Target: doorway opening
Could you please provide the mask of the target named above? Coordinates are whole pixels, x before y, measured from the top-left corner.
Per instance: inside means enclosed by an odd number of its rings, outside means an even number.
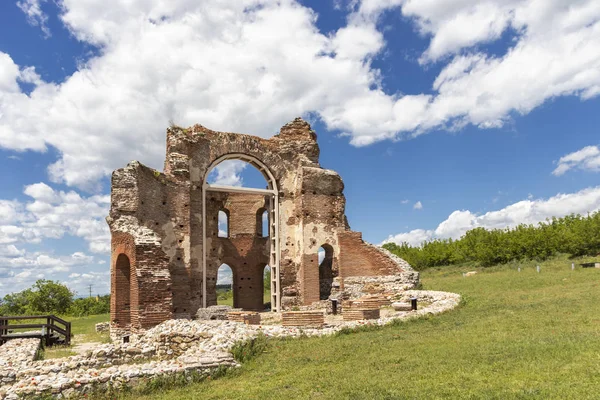
[[[333,248],[327,244],[323,244],[319,249],[318,253],[319,261],[319,300],[327,300],[331,294],[333,281]]]
[[[233,307],[234,305],[234,297],[235,295],[233,285],[233,271],[229,265],[224,263],[219,268],[217,272],[217,283],[216,287],[217,295],[217,305],[227,305]]]

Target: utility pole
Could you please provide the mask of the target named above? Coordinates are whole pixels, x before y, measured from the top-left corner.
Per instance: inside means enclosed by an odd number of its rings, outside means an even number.
[[[89,287],[89,296],[91,299],[92,295],[92,289],[93,285],[91,284],[87,287]]]

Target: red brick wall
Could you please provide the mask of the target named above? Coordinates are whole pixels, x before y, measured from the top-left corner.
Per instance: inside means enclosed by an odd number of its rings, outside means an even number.
[[[262,210],[266,207],[265,196],[210,192],[207,196],[206,220],[202,220],[202,188],[210,168],[221,156],[242,154],[254,157],[272,173],[280,201],[280,269],[282,304],[287,307],[319,300],[320,282],[317,250],[321,244],[330,244],[333,250],[332,275],[363,276],[394,273],[396,265],[384,254],[363,243],[359,233],[351,232],[345,216],[344,184],[337,173],[321,168],[318,163],[319,149],[315,134],[307,122],[297,119],[281,128],[280,134],[268,139],[247,135],[213,131],[198,125],[186,129],[174,127],[168,129],[165,172],[161,173],[135,162],[113,173],[110,214],[107,219],[113,239],[111,273],[113,301],[111,308],[111,321],[127,320],[124,313],[129,300],[131,325],[135,328],[151,326],[173,317],[191,317],[202,304],[202,271],[203,249],[207,249],[207,305],[216,303],[217,268],[223,263],[230,265],[234,273],[235,305],[249,309],[261,309],[263,299],[263,268],[269,261],[270,240],[262,237]],[[219,209],[229,210],[229,238],[217,238]],[[116,262],[120,253],[128,256],[130,263],[129,297],[118,295],[127,285],[125,266],[117,271]],[[206,244],[202,240],[203,224],[206,224]]]
[[[233,275],[232,287],[234,296],[234,307],[249,310],[264,310],[263,293],[263,275],[264,267],[269,263],[269,237],[263,237],[257,233],[259,229],[257,216],[265,207],[266,197],[261,195],[234,193],[211,193],[207,198],[207,234],[210,244],[207,261],[207,305],[216,304],[216,288],[218,269],[222,264],[226,264],[232,269]],[[228,225],[229,237],[225,238],[218,237],[218,210],[226,210],[229,217]]]
[[[139,314],[139,324],[134,324],[134,327],[146,328],[154,326],[168,319],[172,318],[174,310],[170,309],[173,302],[172,282],[169,267],[169,259],[164,253],[159,245],[152,243],[146,244],[138,244],[136,247],[136,271],[138,279],[139,301],[137,313]],[[184,292],[179,295],[185,295]],[[186,310],[182,312],[190,312]]]
[[[116,326],[122,328],[128,328],[132,323],[136,324],[138,320],[137,308],[138,300],[137,279],[135,269],[135,248],[132,235],[123,233],[113,233],[112,237],[111,268],[111,322]]]
[[[347,231],[338,233],[338,240],[340,248],[340,276],[344,277],[355,276],[367,276],[390,275],[395,274],[398,267],[394,261],[375,248],[365,243],[362,239],[362,235],[360,232]]]

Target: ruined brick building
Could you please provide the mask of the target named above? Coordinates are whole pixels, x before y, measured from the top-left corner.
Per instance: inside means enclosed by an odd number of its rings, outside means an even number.
[[[191,318],[199,308],[216,304],[217,269],[224,262],[233,269],[234,306],[252,310],[263,310],[263,269],[268,264],[271,268],[271,306],[277,311],[322,300],[362,277],[388,277],[414,287],[419,276],[404,262],[382,249],[364,242],[359,232],[351,231],[345,215],[344,185],[338,173],[320,167],[316,135],[308,123],[299,118],[282,127],[279,134],[269,139],[248,135],[213,131],[197,124],[187,129],[172,127],[167,130],[167,152],[163,173],[134,162],[113,172],[110,215],[107,219],[112,235],[111,286],[111,322],[114,329],[132,330],[148,328],[170,318]],[[267,180],[266,189],[252,189],[207,184],[207,176],[217,164],[230,159],[244,160],[257,168]],[[228,218],[228,232],[221,238],[218,231],[218,214],[221,210]],[[262,226],[264,211],[268,213],[268,237]],[[321,246],[326,251],[323,261],[319,264],[318,250]]]

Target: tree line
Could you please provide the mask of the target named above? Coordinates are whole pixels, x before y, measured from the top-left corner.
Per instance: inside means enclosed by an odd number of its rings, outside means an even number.
[[[110,312],[110,295],[74,299],[75,293],[65,285],[55,281],[42,279],[35,282],[32,287],[19,292],[11,293],[4,296],[0,301],[0,315],[13,315],[17,316],[22,315],[55,314],[63,316],[69,315],[78,317],[82,316],[102,314]]]
[[[399,245],[395,243],[387,243],[383,247],[410,263],[416,270],[422,270],[430,267],[468,263],[477,264],[484,267],[528,259],[541,261],[560,253],[568,254],[573,257],[584,256],[597,256],[600,252],[600,212],[595,212],[585,216],[572,214],[561,218],[554,217],[536,225],[521,224],[512,228],[490,230],[480,227],[468,231],[459,239],[437,239],[425,242],[418,246],[412,246],[405,242]]]

